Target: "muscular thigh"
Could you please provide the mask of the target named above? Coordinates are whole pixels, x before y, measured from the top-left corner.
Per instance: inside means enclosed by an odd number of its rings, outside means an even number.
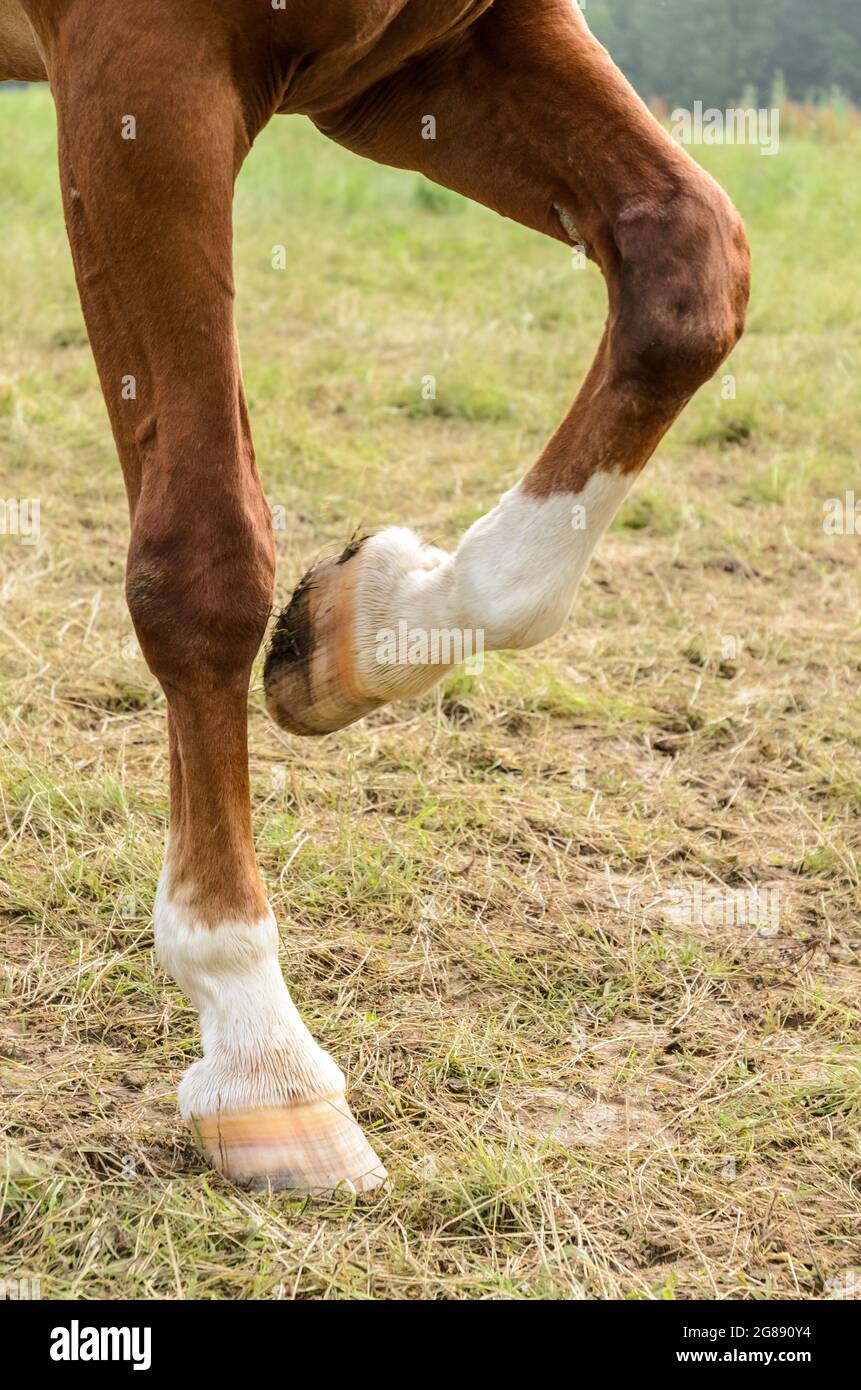
[[[377,82],[391,76],[417,57],[467,31],[491,6],[495,0],[319,0],[313,5],[300,5],[284,0],[284,9],[276,11],[270,32],[281,85],[276,108],[283,113],[312,114],[355,98]]]
[[[472,25],[417,57],[356,97],[311,114],[321,131],[351,149],[378,161],[415,170],[533,228],[563,240],[571,240],[574,227],[603,264],[615,254],[610,226],[636,195],[643,209],[664,203],[691,173],[684,156],[650,115],[587,26],[573,0],[499,0]]]

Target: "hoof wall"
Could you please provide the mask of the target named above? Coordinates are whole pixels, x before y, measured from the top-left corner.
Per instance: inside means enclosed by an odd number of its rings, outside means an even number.
[[[344,1096],[332,1096],[289,1107],[250,1110],[195,1118],[191,1122],[198,1141],[214,1166],[239,1187],[283,1189],[310,1195],[342,1191],[358,1195],[368,1195],[386,1181],[387,1173],[353,1116]]]
[[[298,736],[318,736],[346,727],[379,707],[384,701],[365,695],[356,683],[353,643],[355,586],[363,538],[350,544],[341,556],[323,561],[305,575],[277,621],[265,662],[264,675],[267,708],[278,726]]]

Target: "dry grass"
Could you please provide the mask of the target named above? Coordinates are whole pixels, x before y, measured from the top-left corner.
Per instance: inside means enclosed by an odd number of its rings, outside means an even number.
[[[759,271],[750,333],[734,359],[738,399],[707,387],[646,474],[583,584],[575,622],[540,652],[489,657],[486,671],[320,743],[292,742],[266,721],[258,686],[251,700],[252,765],[260,858],[282,929],[285,971],[312,1028],[350,1073],[352,1099],[394,1177],[392,1191],[367,1208],[248,1196],[203,1171],[174,1110],[177,1078],[198,1047],[194,1015],[153,961],[148,917],[166,829],[164,703],[135,651],[122,596],[126,508],[76,302],[55,191],[50,106],[43,92],[0,101],[1,295],[10,307],[0,345],[0,495],[41,499],[42,539],[34,548],[0,537],[0,840],[4,944],[1,1083],[8,1173],[0,1190],[0,1274],[40,1274],[45,1295],[70,1297],[757,1298],[836,1296],[859,1266],[859,754],[858,537],[823,534],[822,501],[858,483],[853,393],[861,364],[852,223],[861,211],[846,152],[786,141],[777,160],[743,149],[708,153],[750,218]],[[597,341],[604,299],[596,275],[571,272],[564,251],[415,181],[350,159],[295,122],[268,131],[242,179],[237,218],[240,326],[263,474],[280,516],[280,597],[312,558],[362,525],[406,522],[447,545],[526,467]],[[779,922],[687,925],[669,910],[674,889],[779,889]],[[287,274],[269,268],[275,243],[289,246]],[[421,400],[421,376],[437,375],[437,402]]]

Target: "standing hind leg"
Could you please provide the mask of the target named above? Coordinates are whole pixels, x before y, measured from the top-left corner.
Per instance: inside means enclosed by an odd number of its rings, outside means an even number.
[[[386,700],[417,694],[431,685],[464,650],[528,647],[553,633],[564,622],[588,558],[637,475],[690,396],[717,369],[742,332],[749,284],[749,257],[740,219],[722,190],[660,128],[590,33],[572,0],[499,0],[464,36],[414,62],[343,108],[311,113],[322,131],[352,149],[385,163],[413,169],[543,233],[569,243],[580,238],[606,278],[610,313],[596,358],[566,418],[525,478],[467,532],[453,556],[427,547],[409,530],[388,528],[308,575],[280,620],[265,669],[269,709],[281,725],[303,735],[326,732],[355,720]],[[435,139],[426,139],[428,114],[436,119]]]
[[[113,0],[28,0],[47,53],[58,114],[61,180],[67,224],[84,312],[126,480],[133,520],[126,582],[129,607],[144,655],[166,693],[171,748],[171,827],[168,853],[156,901],[155,934],[158,957],[199,1011],[204,1054],[181,1079],[179,1105],[215,1164],[235,1180],[314,1191],[347,1182],[360,1192],[375,1187],[385,1174],[346,1105],[344,1075],[315,1042],[294,1007],[278,963],[278,932],[259,878],[252,838],[246,732],[248,678],[269,614],[274,568],[271,516],[261,489],[252,447],[234,334],[231,215],[234,178],[249,145],[244,104],[235,88],[228,40],[212,10],[202,31],[198,7],[151,0],[144,26],[134,27]]]

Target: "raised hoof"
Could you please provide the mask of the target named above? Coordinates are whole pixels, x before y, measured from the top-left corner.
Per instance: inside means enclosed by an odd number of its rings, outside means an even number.
[[[339,1191],[366,1196],[386,1181],[387,1173],[352,1114],[344,1096],[332,1096],[284,1108],[265,1108],[194,1118],[191,1123],[199,1143],[215,1167],[228,1179],[243,1187],[290,1190],[305,1196]]]
[[[297,736],[317,736],[344,728],[379,707],[385,701],[365,695],[356,682],[353,644],[355,592],[360,550],[367,536],[351,543],[339,557],[326,559],[306,573],[276,623],[265,661],[264,678],[267,708],[278,725]]]

